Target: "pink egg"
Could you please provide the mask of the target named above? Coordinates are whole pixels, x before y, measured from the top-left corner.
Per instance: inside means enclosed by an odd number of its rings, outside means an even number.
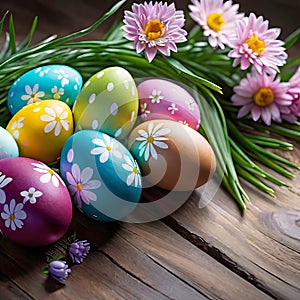
[[[139,108],[139,113],[143,121],[158,119],[167,119],[177,121],[198,131],[200,124],[200,112],[198,104],[188,91],[179,85],[173,82],[161,79],[149,79],[142,82],[138,85],[138,91],[140,107]]]
[[[21,157],[16,157],[0,160],[0,229],[6,238],[16,243],[24,246],[33,247],[48,245],[60,239],[67,231],[71,222],[72,216],[72,205],[70,196],[68,190],[59,175],[43,163],[33,159]]]

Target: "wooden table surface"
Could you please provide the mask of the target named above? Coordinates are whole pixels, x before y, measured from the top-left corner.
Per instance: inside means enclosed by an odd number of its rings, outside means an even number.
[[[17,246],[0,237],[0,299],[184,299],[300,299],[300,171],[294,171],[295,178],[289,181],[290,187],[275,188],[277,199],[269,197],[243,182],[252,201],[243,216],[237,206],[224,189],[219,189],[212,201],[201,210],[198,206],[200,191],[195,191],[184,205],[174,213],[162,220],[143,224],[118,223],[104,224],[90,220],[75,211],[71,230],[92,242],[93,246],[91,253],[81,265],[72,266],[72,272],[64,286],[58,284],[40,272],[45,263],[45,251],[50,248],[27,249]],[[10,9],[14,13],[17,37],[21,38],[28,32],[33,16],[40,15],[40,22],[34,39],[38,40],[56,32],[61,35],[83,28],[98,18],[102,11],[112,5],[115,1],[47,1],[11,1],[7,0],[0,3],[0,12]],[[241,1],[244,11],[253,10],[270,18],[273,26],[282,26],[286,35],[299,26],[299,1],[283,1],[277,0],[268,8],[269,1]],[[295,143],[295,150],[283,154],[300,165],[300,145]],[[91,38],[99,38],[110,24],[108,21],[103,28],[93,33]],[[186,1],[176,1],[181,8],[186,8]]]

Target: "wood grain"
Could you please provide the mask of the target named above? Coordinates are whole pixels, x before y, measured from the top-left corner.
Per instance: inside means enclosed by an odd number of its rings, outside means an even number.
[[[253,190],[249,186],[247,190],[252,201],[247,212],[242,217],[239,211],[233,204],[228,202],[229,198],[223,190],[219,190],[213,200],[208,206],[202,209],[197,208],[200,196],[196,190],[190,199],[175,213],[165,219],[165,223],[192,243],[232,270],[264,292],[277,299],[297,299],[300,292],[299,284],[300,280],[300,262],[299,219],[300,206],[299,197],[295,197],[300,176],[298,171],[294,180],[296,187],[291,190],[284,188],[277,189],[278,200],[271,199]],[[292,222],[294,227],[289,227]],[[152,199],[152,195],[148,197]]]
[[[182,207],[164,220],[145,224],[133,224],[121,223],[105,224],[89,220],[75,210],[71,231],[76,231],[78,236],[93,242],[92,252],[81,266],[74,265],[65,287],[40,272],[46,261],[46,253],[59,249],[57,244],[48,247],[35,249],[26,249],[13,244],[1,237],[0,242],[0,299],[176,299],[299,299],[300,291],[300,171],[294,171],[295,177],[290,183],[291,188],[280,188],[272,186],[276,191],[277,199],[270,198],[243,181],[252,201],[246,213],[241,215],[236,203],[230,198],[224,189],[219,189],[212,201],[205,207],[199,208],[201,189],[195,191]],[[13,13],[16,30],[17,40],[22,40],[27,34],[34,16],[39,15],[39,22],[33,42],[39,41],[53,34],[62,36],[84,28],[92,23],[117,1],[81,0],[54,0],[50,1],[38,0],[2,0],[0,4],[0,15],[8,9]],[[285,37],[300,26],[298,1],[273,0],[270,8],[270,0],[240,1],[240,10],[248,13],[253,11],[270,19],[271,27],[283,27],[281,38]],[[123,12],[119,12],[86,38],[99,40],[116,19],[121,20]],[[300,147],[297,143],[293,152],[281,153],[296,163],[300,163]],[[160,196],[162,192],[157,188],[154,193],[145,193],[145,198],[152,200]],[[187,10],[188,0],[178,1],[176,7]],[[300,48],[299,43],[290,50],[291,55],[299,55]],[[129,8],[134,1],[128,0],[123,8]],[[187,26],[194,25],[188,18]]]

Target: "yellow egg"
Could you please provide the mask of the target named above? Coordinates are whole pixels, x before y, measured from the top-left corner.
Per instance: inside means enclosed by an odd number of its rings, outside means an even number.
[[[168,120],[152,120],[140,124],[130,133],[128,141],[128,147],[133,155],[137,160],[142,171],[144,181],[168,190],[183,191],[192,190],[202,185],[208,181],[214,173],[216,168],[216,161],[214,153],[208,141],[199,133],[193,129],[176,121]]]
[[[17,142],[21,156],[35,159],[47,163],[54,162],[59,157],[64,144],[68,137],[72,135],[73,131],[73,118],[72,113],[68,105],[61,101],[55,100],[44,100],[44,101],[27,105],[17,112],[12,118],[6,128],[14,137]]]

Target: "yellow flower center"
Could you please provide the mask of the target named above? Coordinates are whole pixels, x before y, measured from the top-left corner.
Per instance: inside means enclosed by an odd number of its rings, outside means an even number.
[[[47,171],[51,176],[54,175],[54,171],[52,169],[48,169]]]
[[[147,136],[147,142],[149,143],[153,143],[154,139],[153,136],[149,136],[148,138]]]
[[[264,88],[260,88],[254,95],[253,98],[254,102],[257,106],[264,107],[272,103],[274,99],[274,95],[272,89],[271,89],[267,87],[262,87]]]
[[[164,27],[163,23],[159,22],[161,21],[157,19],[155,20],[150,20],[146,25],[144,32],[147,36],[148,40],[153,40],[158,38],[161,37],[164,31]]]
[[[245,43],[247,43],[250,49],[254,52],[258,54],[260,54],[264,51],[265,47],[265,44],[263,40],[260,40],[256,34],[253,34],[250,38],[245,41]]]
[[[133,171],[134,174],[138,174],[138,170],[135,166],[132,171]]]
[[[78,183],[76,187],[79,192],[83,190],[83,185],[80,183]]]
[[[14,214],[10,214],[9,219],[12,221],[16,220],[15,219],[15,215]]]
[[[61,121],[59,116],[56,116],[55,118],[55,122],[59,123]]]
[[[34,197],[33,196],[33,193],[29,193],[28,196],[30,198]]]
[[[111,146],[106,146],[106,150],[109,151],[113,150],[112,149]]]
[[[222,14],[218,13],[212,13],[214,14],[210,14],[207,18],[207,25],[213,30],[217,32],[221,29],[224,23],[224,21],[222,17]]]

